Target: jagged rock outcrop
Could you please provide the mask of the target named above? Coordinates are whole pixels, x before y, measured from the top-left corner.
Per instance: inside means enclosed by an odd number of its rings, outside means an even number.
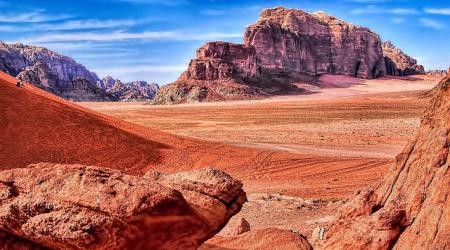
[[[445,70],[431,70],[426,72],[426,74],[429,76],[441,78],[446,77],[449,71]]]
[[[289,93],[302,91],[291,83],[302,82],[313,82],[320,74],[341,74],[364,78],[374,78],[385,74],[385,65],[379,36],[375,33],[366,28],[353,25],[321,12],[309,13],[299,10],[278,7],[264,10],[256,23],[248,26],[244,36],[245,44],[236,44],[224,42],[210,42],[197,50],[197,58],[191,61],[188,68],[175,83],[162,89],[155,99],[155,104],[174,103],[196,101],[209,101],[229,99],[247,99],[251,97],[256,98],[272,94]]]
[[[426,111],[416,136],[396,158],[395,162],[378,188],[368,188],[360,192],[347,206],[343,208],[339,219],[333,223],[326,233],[326,239],[322,246],[326,249],[448,249],[450,244],[450,173],[449,169],[450,159],[449,155],[450,141],[450,78],[444,78],[436,88],[435,95]]]
[[[77,101],[115,101],[117,100],[116,96],[108,93],[104,90],[94,85],[86,78],[82,77],[73,79],[67,82],[58,80],[58,76],[55,75],[45,62],[38,61],[31,66],[25,67],[17,76],[18,79],[25,82],[30,83],[47,91],[66,99]]]
[[[382,43],[383,54],[385,58],[386,67],[386,71],[387,75],[396,76],[407,76],[416,74],[420,74],[425,75],[425,70],[422,65],[417,65],[417,60],[412,58],[406,54],[400,49],[395,47],[390,40]]]
[[[148,83],[144,81],[134,81],[126,83],[122,83],[120,80],[107,76],[102,79],[102,80],[97,82],[97,85],[101,88],[106,90],[106,92],[114,96],[121,101],[138,101],[149,100],[153,98],[159,90],[159,85],[155,83]]]
[[[123,83],[110,77],[100,80],[95,73],[91,72],[71,58],[57,53],[42,47],[19,44],[7,44],[0,41],[0,70],[17,77],[20,80],[28,82],[47,91],[67,99],[75,101],[113,101],[148,100],[152,98],[160,87],[155,84],[148,84],[142,81],[138,81],[127,83]]]
[[[219,170],[210,169],[174,174],[149,174],[145,177],[141,177],[126,175],[117,170],[79,165],[63,165],[42,163],[19,169],[7,170],[0,173],[0,235],[4,236],[0,242],[6,242],[11,246],[17,245],[27,249],[35,249],[39,246],[54,249],[196,249],[202,242],[211,237],[221,229],[231,216],[238,212],[246,199],[242,184]],[[32,243],[23,244],[15,239],[24,239]]]
[[[24,45],[20,43],[12,44],[7,44],[0,41],[0,70],[14,76],[18,76],[20,80],[26,80],[32,84],[65,98],[80,101],[110,101],[115,99],[110,95],[95,85],[96,81],[99,80],[96,74],[87,70],[84,66],[78,63],[73,59],[42,47]]]

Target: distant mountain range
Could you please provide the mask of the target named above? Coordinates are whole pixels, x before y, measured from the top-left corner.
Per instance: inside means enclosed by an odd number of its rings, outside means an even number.
[[[158,85],[154,83],[148,83],[144,81],[136,81],[123,83],[119,80],[108,77],[101,79],[93,72],[86,69],[86,67],[78,63],[73,59],[50,50],[46,48],[20,44],[22,43],[10,44],[0,42],[0,70],[32,84],[66,99],[77,101],[133,101],[148,100],[153,98],[159,89]]]

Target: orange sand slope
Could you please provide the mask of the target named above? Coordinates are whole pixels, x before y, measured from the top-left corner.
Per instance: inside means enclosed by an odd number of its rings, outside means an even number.
[[[222,169],[242,180],[248,192],[280,192],[285,194],[327,198],[345,197],[354,190],[378,180],[383,176],[388,164],[388,160],[344,157],[328,157],[239,147],[181,137],[131,124],[87,109],[43,91],[28,84],[21,88],[15,86],[15,78],[0,72],[0,169],[23,167],[28,164],[40,162],[67,163],[76,163],[116,168],[130,174],[140,175],[151,169],[166,171],[177,171],[214,166]]]

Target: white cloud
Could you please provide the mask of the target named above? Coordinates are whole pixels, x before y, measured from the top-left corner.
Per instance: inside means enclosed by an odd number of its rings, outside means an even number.
[[[63,33],[52,33],[44,34],[34,37],[30,37],[25,39],[21,39],[22,42],[27,43],[39,43],[62,42],[90,41],[93,42],[106,42],[130,40],[203,40],[210,39],[229,38],[242,37],[242,34],[232,33],[220,33],[216,32],[206,33],[193,33],[185,31],[146,31],[134,33],[121,31],[108,32],[110,33],[85,32]]]
[[[437,30],[442,30],[446,28],[446,25],[442,23],[432,19],[424,18],[419,19],[420,22],[423,26],[431,28]]]
[[[133,26],[138,22],[131,20],[71,20],[62,23],[54,24],[36,24],[33,28],[40,30],[71,30],[90,29],[113,28],[118,27]]]
[[[449,15],[450,15],[450,8],[425,8],[424,11],[425,13],[432,14]]]
[[[411,8],[395,8],[391,9],[383,8],[373,5],[369,5],[363,8],[354,9],[350,11],[350,14],[356,15],[367,14],[385,14],[406,15],[414,15],[419,14],[419,11],[415,9]]]
[[[42,11],[33,11],[35,12],[23,13],[18,13],[0,14],[0,22],[13,23],[33,23],[44,22],[61,20],[70,18],[70,16],[68,15],[48,15],[42,14]]]

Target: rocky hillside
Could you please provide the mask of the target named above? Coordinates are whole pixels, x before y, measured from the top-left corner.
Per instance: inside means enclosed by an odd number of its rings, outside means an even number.
[[[159,85],[155,83],[148,83],[144,81],[134,81],[126,83],[122,83],[120,80],[107,76],[102,79],[102,80],[97,82],[97,86],[107,91],[106,92],[115,96],[121,101],[140,101],[149,100],[153,98],[159,90]]]
[[[20,80],[28,82],[45,90],[69,100],[80,101],[107,101],[130,100],[140,100],[152,98],[155,93],[150,91],[156,87],[154,86],[145,87],[141,84],[130,83],[125,86],[116,86],[116,91],[109,91],[109,89],[101,87],[100,80],[96,74],[88,70],[82,65],[71,58],[57,53],[42,47],[19,44],[7,44],[0,41],[0,70],[17,77]]]
[[[417,61],[406,54],[400,49],[394,46],[391,41],[387,41],[382,44],[383,54],[385,58],[386,67],[386,71],[387,75],[398,76],[405,76],[417,74],[425,74],[425,68],[421,65],[417,65]]]
[[[378,188],[368,188],[362,191],[343,209],[340,217],[328,230],[323,245],[323,249],[448,249],[450,241],[450,184],[449,157],[450,137],[450,75],[439,83],[436,89],[435,95],[426,111],[415,139],[411,141],[397,157],[395,162]]]

